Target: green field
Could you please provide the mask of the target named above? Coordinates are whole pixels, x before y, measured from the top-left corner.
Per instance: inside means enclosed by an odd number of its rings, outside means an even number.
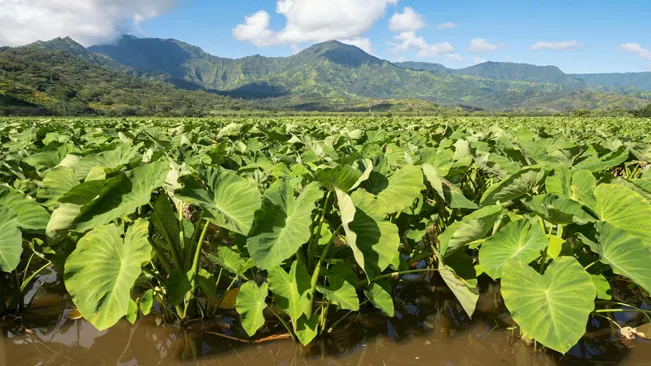
[[[444,283],[470,318],[475,312],[479,295],[495,284],[520,333],[553,351],[567,353],[585,333],[588,322],[613,322],[612,313],[637,313],[633,327],[648,322],[651,281],[651,119],[626,118],[406,118],[286,117],[279,118],[139,119],[0,119],[0,314],[19,314],[29,307],[41,273],[54,270],[81,316],[100,330],[111,328],[124,316],[132,323],[152,313],[165,322],[186,325],[197,319],[211,319],[234,308],[240,316],[232,331],[238,336],[260,338],[275,334],[267,323],[278,320],[295,341],[307,344],[340,324],[349,314],[378,311],[393,317],[397,310],[394,292],[408,276],[426,274],[428,279]]]

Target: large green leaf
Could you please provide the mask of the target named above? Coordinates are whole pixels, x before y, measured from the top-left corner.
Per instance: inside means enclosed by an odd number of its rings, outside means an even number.
[[[588,207],[593,208],[596,203],[594,192],[596,188],[596,179],[590,171],[586,170],[576,170],[572,175],[572,181],[570,191],[570,198],[587,206]]]
[[[39,233],[45,232],[50,216],[45,208],[41,206],[35,201],[29,198],[19,191],[5,186],[0,186],[0,206],[3,206],[13,211],[17,218],[17,226],[25,231]]]
[[[305,346],[309,344],[318,334],[318,327],[320,318],[319,314],[313,314],[311,318],[309,318],[305,315],[298,319],[296,323],[295,329],[295,333],[300,342]]]
[[[629,278],[646,290],[651,293],[651,251],[650,247],[644,244],[641,238],[632,235],[607,223],[597,225],[600,235],[598,245],[590,245],[593,251],[600,255],[602,261],[610,265],[615,273]]]
[[[308,298],[308,293],[311,288],[311,278],[307,272],[304,265],[295,260],[292,265],[289,273],[285,272],[282,268],[278,266],[273,268],[268,271],[268,278],[269,288],[274,295],[275,303],[278,307],[287,313],[295,324],[302,315],[306,313],[306,307],[310,307],[312,303]]]
[[[268,285],[266,282],[259,287],[254,281],[248,281],[240,287],[236,302],[236,309],[240,317],[241,324],[248,335],[252,337],[265,323],[265,320],[263,312],[267,306],[265,301],[268,294]]]
[[[133,169],[128,177],[124,173],[106,180],[97,198],[81,207],[79,215],[75,220],[74,231],[83,232],[98,226],[106,224],[117,218],[124,217],[133,213],[137,208],[147,204],[151,199],[152,190],[162,186],[169,169],[169,164],[163,161],[158,161],[149,164],[143,165]]]
[[[49,171],[44,177],[40,188],[37,193],[37,198],[40,200],[44,200],[43,205],[49,208],[53,208],[59,199],[80,183],[72,169],[67,167],[58,167]]]
[[[533,166],[524,168],[519,172],[506,178],[500,182],[489,187],[481,198],[481,206],[492,205],[498,203],[506,203],[520,198],[533,191],[533,189],[539,185],[544,177],[545,173],[540,167]]]
[[[83,316],[99,330],[107,329],[117,323],[119,319],[127,314],[132,287],[141,273],[141,265],[151,260],[151,247],[148,241],[148,232],[149,222],[142,220],[137,220],[127,231],[123,241],[122,236],[122,230],[114,225],[99,226],[88,233],[78,242],[77,247],[65,262],[64,283],[75,305]]]
[[[423,188],[423,174],[420,167],[409,165],[399,170],[387,179],[378,179],[366,181],[363,185],[370,194],[364,195],[366,209],[366,213],[374,217],[381,218],[388,214],[399,212],[408,207],[419,197]],[[378,176],[379,172],[373,175]],[[360,190],[356,190],[353,195]]]
[[[643,196],[624,186],[611,184],[601,184],[596,188],[595,193],[596,200],[595,211],[601,220],[613,226],[623,230],[633,235],[643,238],[646,245],[651,245],[651,205]]]
[[[382,311],[386,315],[391,317],[395,316],[395,310],[393,300],[389,288],[387,284],[372,283],[369,287],[370,288],[363,290],[369,300],[373,303],[374,306]]]
[[[253,261],[251,259],[244,257],[230,248],[226,246],[221,246],[217,248],[218,256],[214,256],[210,254],[207,255],[210,260],[214,263],[225,269],[233,274],[240,276],[246,272],[250,268],[254,267]]]
[[[201,184],[194,178],[190,176],[185,176],[180,179],[184,187],[175,191],[175,196],[187,203],[199,205],[204,211],[204,217],[219,226],[243,235],[248,235],[254,220],[254,214],[261,206],[261,195],[257,188],[245,178],[239,176],[233,172],[209,166],[202,177],[206,189],[202,188]]]
[[[312,222],[311,214],[315,207],[315,202],[324,196],[319,183],[314,182],[306,186],[298,198],[294,198],[294,189],[289,182],[281,179],[273,183],[264,195],[261,209],[255,213],[255,221],[247,239],[247,248],[257,267],[264,270],[279,266],[282,262],[295,254],[298,249],[310,239],[311,233],[310,229]]]
[[[515,261],[527,264],[540,256],[540,251],[547,247],[549,242],[547,238],[539,225],[533,225],[527,220],[520,220],[511,222],[502,228],[494,235],[484,242],[479,252],[479,258],[482,269],[493,279],[499,279],[502,275],[502,268],[507,261]]]
[[[371,194],[363,190],[354,191],[353,198],[337,188],[336,192],[342,219],[342,224],[346,233],[347,242],[353,251],[354,257],[357,262],[370,278],[378,275],[389,266],[400,244],[398,229],[393,223],[372,216],[366,213],[372,210],[373,199]]]
[[[11,272],[16,269],[20,261],[20,257],[22,252],[22,234],[18,227],[18,218],[13,211],[0,205],[0,271],[7,272]],[[0,301],[5,301],[4,299],[0,299]]]
[[[479,297],[479,291],[477,288],[472,286],[456,273],[452,268],[441,263],[439,266],[438,271],[444,281],[458,300],[463,308],[470,317],[473,316]]]
[[[483,238],[493,231],[493,227],[498,219],[502,214],[502,208],[498,206],[486,206],[466,216],[460,221],[452,224],[438,237],[439,245],[439,251],[443,256],[448,256],[472,242]]]
[[[506,306],[525,335],[533,338],[545,346],[561,353],[565,353],[578,342],[585,332],[589,314],[593,311],[596,291],[590,276],[574,257],[560,257],[551,263],[544,275],[540,275],[524,261],[518,260],[510,260],[504,265],[501,286],[501,291]]]
[[[341,276],[335,274],[331,274],[328,279],[328,286],[317,286],[317,290],[321,293],[333,304],[338,306],[342,309],[358,311],[360,306],[359,301],[355,287]]]
[[[553,224],[568,225],[573,223],[582,224],[586,224],[597,220],[583,209],[583,205],[574,200],[549,194],[547,195],[538,195],[527,197],[523,202],[527,207],[538,214],[547,221]]]

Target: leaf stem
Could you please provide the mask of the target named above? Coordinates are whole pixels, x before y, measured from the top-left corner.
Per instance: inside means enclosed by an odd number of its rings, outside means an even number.
[[[316,255],[316,251],[318,246],[318,242],[320,238],[326,212],[327,212],[330,199],[332,196],[332,191],[328,191],[321,214],[318,224],[317,230],[312,239],[309,243],[308,248],[308,267],[309,269],[313,268]]]
[[[317,283],[320,275],[321,267],[323,263],[339,232],[343,226],[342,223],[332,234],[332,236],[327,244],[318,261],[314,270],[311,280],[311,286],[309,292],[308,291],[310,301],[311,303],[307,310],[306,316],[310,319],[313,313],[314,295]]]
[[[150,245],[151,245],[159,260],[169,275],[173,271],[172,266],[168,259],[165,255],[165,253],[164,249],[159,246],[155,241],[150,238],[149,239]]]
[[[596,259],[595,261],[589,264],[585,267],[584,268],[585,272],[586,271],[589,269],[598,262]]]
[[[601,309],[593,311],[593,313],[617,313],[624,312],[622,313],[633,312],[637,312],[645,314],[651,314],[651,310],[633,309]]]
[[[24,279],[22,284],[21,285],[20,289],[21,297],[23,292],[29,283],[41,272],[47,268],[51,265],[51,262],[48,261],[48,262],[33,273],[26,279]]]
[[[198,264],[200,256],[202,245],[205,239],[210,222],[207,219],[206,222],[199,238],[195,252],[192,266],[191,271],[195,276],[198,272]]]
[[[335,327],[340,323],[347,317],[351,314],[357,311],[350,310],[349,312],[348,312],[339,319],[329,328],[327,332],[328,334],[332,333]],[[370,301],[367,298],[366,300],[361,303],[360,302],[360,307]]]
[[[295,341],[294,333],[292,330],[282,317],[271,308],[273,307],[268,306],[269,311],[281,322],[288,332],[292,338],[293,341]]]

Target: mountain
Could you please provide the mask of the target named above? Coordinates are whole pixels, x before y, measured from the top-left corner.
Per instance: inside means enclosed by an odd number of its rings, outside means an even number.
[[[571,74],[570,76],[584,81],[592,85],[604,86],[616,88],[637,88],[642,90],[651,91],[651,72],[640,72],[638,73],[612,73],[590,74]]]
[[[556,84],[561,85],[568,89],[581,89],[586,87],[586,83],[562,72],[557,66],[539,66],[519,63],[499,62],[486,62],[465,68],[459,69],[450,69],[440,64],[420,62],[402,62],[395,64],[401,67],[415,70],[432,72],[438,74],[450,74],[472,76],[496,80],[509,81],[519,81]]]
[[[289,57],[265,57],[258,55],[237,59],[223,58],[208,54],[200,48],[174,39],[155,39],[124,36],[112,44],[89,47],[88,51],[103,55],[133,69],[167,75],[207,90],[211,90],[238,97],[253,98],[286,97],[300,95],[315,99],[367,98],[376,99],[394,99],[417,98],[445,105],[464,106],[494,110],[518,108],[531,99],[542,95],[558,98],[575,98],[569,91],[580,87],[584,83],[565,75],[557,68],[509,64],[507,73],[500,71],[500,65],[486,64],[462,70],[450,70],[441,65],[420,63],[395,64],[375,57],[354,46],[332,41],[317,44]],[[644,103],[641,99],[623,96],[620,105],[636,107]]]
[[[231,109],[253,109],[257,107],[242,101],[202,91],[191,91],[178,89],[166,83],[147,80],[108,68],[105,64],[115,65],[115,61],[107,61],[104,56],[89,54],[66,39],[56,39],[56,48],[51,44],[39,44],[28,47],[6,48],[0,50],[0,114],[18,114],[83,115],[94,114],[118,116],[134,115],[161,116],[205,115],[215,111]],[[58,51],[57,47],[66,47]]]
[[[110,44],[93,46],[86,49],[69,38],[60,38],[13,49],[3,49],[0,53],[15,54],[33,53],[26,57],[25,70],[9,72],[15,83],[24,82],[15,75],[29,71],[29,62],[60,72],[60,82],[53,81],[47,87],[57,89],[64,80],[73,80],[73,99],[102,114],[113,110],[88,99],[86,89],[96,87],[85,83],[102,83],[86,74],[101,74],[104,82],[111,79],[121,80],[116,88],[124,93],[131,93],[125,86],[136,81],[143,83],[140,88],[160,88],[159,93],[181,95],[191,103],[201,94],[201,113],[212,110],[205,105],[212,97],[221,106],[301,110],[365,110],[374,105],[383,108],[403,108],[407,110],[439,110],[441,105],[496,111],[515,111],[530,110],[551,113],[579,108],[602,109],[612,108],[637,109],[646,104],[651,94],[635,89],[626,91],[626,95],[611,93],[611,87],[589,85],[563,73],[558,68],[508,63],[486,63],[459,70],[449,69],[439,64],[417,63],[392,63],[373,56],[354,46],[335,41],[316,44],[294,55],[286,57],[265,57],[258,55],[237,59],[223,58],[208,54],[200,48],[174,39],[159,39],[124,36]],[[51,60],[54,53],[60,58],[67,54],[63,69]],[[148,110],[122,100],[120,105],[130,105],[139,113]],[[227,99],[222,96],[243,98],[249,101]],[[44,52],[43,61],[36,55]],[[106,95],[100,93],[100,99],[110,97]],[[80,75],[68,75],[71,70]],[[190,90],[195,94],[182,94]]]

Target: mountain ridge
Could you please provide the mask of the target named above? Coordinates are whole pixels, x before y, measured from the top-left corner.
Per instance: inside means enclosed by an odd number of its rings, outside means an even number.
[[[68,37],[35,43],[24,47],[46,51],[58,50],[81,58],[88,62],[150,80],[161,81],[183,89],[196,90],[248,99],[280,100],[294,99],[323,100],[344,103],[348,100],[377,99],[417,99],[444,105],[506,111],[527,109],[542,110],[554,110],[559,106],[563,110],[576,106],[583,108],[618,108],[631,109],[640,107],[651,94],[637,89],[616,88],[621,94],[609,93],[614,87],[588,87],[587,82],[564,73],[556,66],[540,66],[525,64],[488,62],[461,69],[449,69],[442,65],[421,62],[395,63],[373,56],[355,46],[336,41],[329,41],[313,45],[291,56],[281,57],[249,56],[237,59],[224,58],[209,54],[199,47],[174,39],[139,38],[134,36],[123,36],[113,43],[85,48]]]

